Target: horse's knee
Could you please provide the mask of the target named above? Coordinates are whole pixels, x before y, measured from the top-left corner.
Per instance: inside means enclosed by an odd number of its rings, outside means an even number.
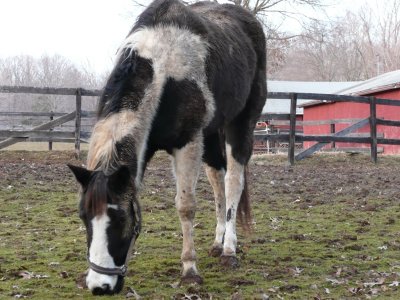
[[[190,220],[194,218],[196,209],[196,203],[194,195],[194,193],[190,192],[184,192],[186,193],[181,192],[183,193],[178,193],[176,197],[176,204],[179,215],[182,219]]]

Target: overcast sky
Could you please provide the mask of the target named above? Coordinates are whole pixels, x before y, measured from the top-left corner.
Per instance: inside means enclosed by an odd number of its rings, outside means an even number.
[[[38,57],[44,54],[59,54],[68,58],[78,64],[82,64],[90,67],[97,72],[103,72],[111,68],[115,52],[118,47],[131,28],[142,8],[135,6],[132,0],[0,0],[0,57],[12,56],[22,54],[27,54]],[[364,3],[372,0],[333,0],[339,4],[328,9],[332,15],[342,16],[347,9],[355,9]],[[149,3],[152,1],[141,0],[142,3]]]

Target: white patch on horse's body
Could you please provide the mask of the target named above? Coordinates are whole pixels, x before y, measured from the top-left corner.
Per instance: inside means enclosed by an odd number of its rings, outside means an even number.
[[[232,149],[230,145],[226,143],[227,171],[225,177],[225,185],[226,207],[227,214],[226,225],[225,237],[224,238],[223,255],[227,255],[232,256],[236,254],[236,246],[237,242],[236,229],[236,218],[237,208],[243,191],[244,185],[244,174],[245,166],[237,162],[232,155]]]
[[[214,242],[213,247],[218,247],[222,248],[223,241],[226,227],[226,204],[224,186],[224,179],[225,173],[223,169],[217,170],[207,165],[205,168],[207,177],[213,189],[215,201],[216,211],[216,215],[217,221],[215,241]]]
[[[89,170],[100,169],[108,169],[110,166],[106,164],[115,162],[115,144],[125,136],[131,132],[133,128],[137,127],[139,119],[137,117],[137,113],[129,110],[125,110],[109,116],[97,122],[93,130],[90,142],[87,163]]]
[[[141,28],[127,37],[120,48],[119,56],[125,48],[136,52],[139,56],[151,60],[154,71],[154,77],[152,82],[146,89],[145,94],[137,111],[130,111],[126,110],[113,114],[98,122],[94,129],[89,147],[88,164],[89,169],[99,168],[104,170],[110,167],[105,163],[115,161],[115,144],[125,136],[129,134],[134,138],[137,152],[138,168],[135,183],[138,188],[141,182],[143,161],[147,147],[147,140],[151,129],[151,125],[157,111],[167,77],[179,80],[187,79],[196,83],[201,90],[206,103],[206,112],[203,122],[203,127],[207,126],[214,116],[215,105],[212,93],[208,88],[205,68],[205,64],[208,51],[206,42],[188,30],[182,29],[172,26],[161,26],[152,28]]]
[[[103,215],[93,218],[91,222],[93,231],[91,244],[89,250],[89,257],[90,261],[96,264],[105,268],[116,268],[113,257],[109,254],[108,247],[108,240],[106,231],[109,225],[110,219],[107,214],[103,214]],[[109,285],[111,290],[114,289],[117,282],[117,276],[112,276],[100,274],[90,269],[86,278],[86,282],[89,289],[92,290],[97,287],[101,288],[105,285]]]
[[[199,174],[199,172],[203,150],[203,138],[201,133],[198,133],[194,141],[189,143],[184,147],[178,150],[174,150],[173,154],[174,158],[173,165],[176,178],[177,193],[175,200],[181,223],[183,238],[183,245],[181,257],[183,268],[182,276],[196,274],[198,273],[196,265],[196,255],[193,238],[193,221],[196,209],[195,188]]]
[[[128,36],[120,48],[120,54],[123,49],[131,49],[131,51],[137,51],[138,55],[144,58],[149,59],[153,62],[154,73],[160,76],[170,77],[178,81],[187,79],[196,83],[202,92],[206,102],[207,113],[204,121],[204,125],[208,125],[214,115],[215,107],[214,99],[212,94],[208,87],[207,82],[205,66],[206,58],[208,54],[208,45],[201,37],[188,30],[172,26],[158,26],[150,28],[142,28],[134,32]]]

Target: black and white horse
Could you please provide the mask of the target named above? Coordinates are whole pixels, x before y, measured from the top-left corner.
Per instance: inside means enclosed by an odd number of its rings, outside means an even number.
[[[210,250],[211,255],[220,257],[222,264],[237,267],[236,250],[236,218],[243,219],[244,224],[250,223],[249,204],[246,195],[245,169],[252,152],[254,128],[265,102],[266,94],[266,68],[265,39],[261,25],[249,12],[237,6],[227,4],[221,5],[209,1],[186,5],[179,0],[155,0],[141,15],[119,50],[117,62],[107,82],[98,106],[98,121],[94,127],[88,152],[87,169],[70,166],[77,180],[81,185],[80,217],[86,225],[89,269],[86,279],[87,287],[95,294],[110,294],[119,292],[122,288],[130,251],[140,232],[141,216],[137,198],[146,165],[157,150],[165,150],[172,156],[177,192],[175,200],[183,232],[183,248],[181,258],[183,266],[182,283],[202,282],[196,264],[196,255],[193,239],[193,221],[196,209],[195,188],[201,163],[205,163],[206,173],[214,191],[217,221],[215,241]]]

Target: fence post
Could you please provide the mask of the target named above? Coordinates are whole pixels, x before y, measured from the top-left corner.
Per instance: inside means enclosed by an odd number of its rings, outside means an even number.
[[[295,143],[296,123],[296,114],[297,98],[297,94],[295,93],[291,93],[290,99],[291,97],[290,116],[290,125],[289,140],[289,144],[288,155],[289,163],[292,167],[294,165],[295,157],[294,158],[295,150]]]
[[[376,107],[376,98],[372,96],[370,98],[369,96],[370,104],[370,128],[371,148],[371,160],[375,163],[377,163],[377,134]]]
[[[53,147],[51,146],[53,146],[53,142],[50,140],[48,144],[48,150],[51,151],[52,151]],[[52,111],[51,110],[50,121],[53,121],[54,117],[54,112]],[[52,127],[49,131],[51,131],[49,132],[53,131]]]
[[[79,87],[76,91],[76,108],[75,127],[75,155],[78,160],[80,157],[80,149],[81,129],[81,113],[82,101],[81,90]]]
[[[330,124],[330,132],[332,136],[334,136],[336,132],[336,128],[335,123],[331,123],[333,124]],[[336,147],[336,143],[334,142],[332,142],[332,148],[334,151]]]

